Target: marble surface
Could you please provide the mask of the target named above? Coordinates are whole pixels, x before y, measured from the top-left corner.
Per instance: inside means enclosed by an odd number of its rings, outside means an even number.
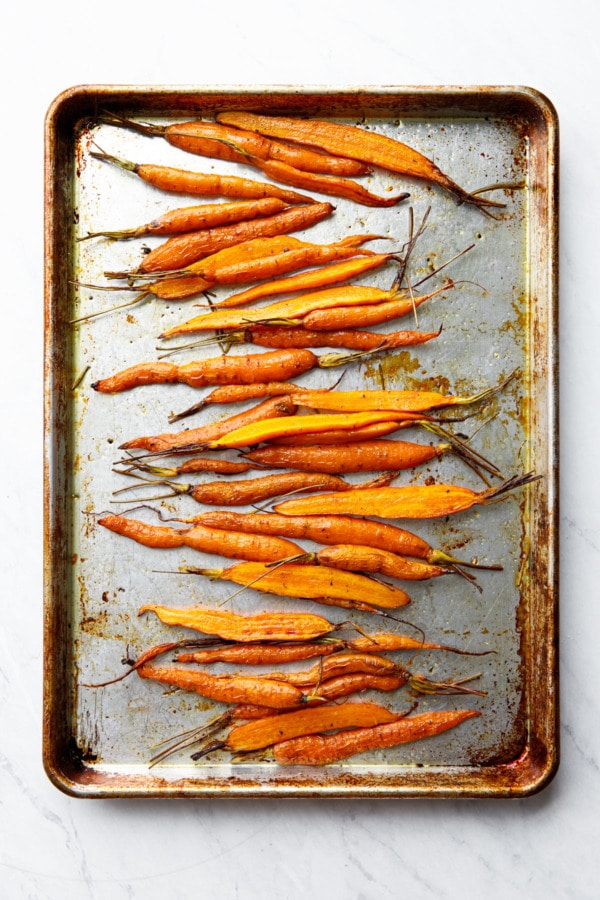
[[[374,900],[378,898],[592,898],[597,896],[600,780],[597,639],[600,622],[596,571],[600,550],[600,496],[596,473],[599,319],[597,295],[597,212],[600,207],[597,40],[591,2],[537,4],[510,0],[500,5],[432,1],[419,7],[386,0],[283,4],[261,2],[206,5],[181,0],[176,21],[168,21],[158,7],[114,3],[84,6],[61,1],[38,9],[12,4],[3,17],[0,60],[4,89],[2,99],[2,350],[0,354],[2,429],[0,696],[0,896],[9,900],[132,900],[202,896],[251,899],[264,897]],[[526,84],[544,92],[558,108],[562,141],[561,206],[561,703],[562,763],[555,779],[541,794],[522,800],[422,801],[81,801],[62,794],[47,779],[41,764],[42,606],[42,196],[43,116],[52,99],[68,86],[84,83],[159,84],[326,84],[347,85]]]

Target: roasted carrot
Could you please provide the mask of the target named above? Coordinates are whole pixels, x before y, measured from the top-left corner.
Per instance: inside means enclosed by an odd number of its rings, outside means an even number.
[[[318,444],[302,446],[268,446],[246,453],[245,458],[255,463],[271,468],[293,468],[305,472],[343,473],[392,470],[396,471],[424,464],[452,450],[452,445],[448,443],[429,445],[393,440],[375,440],[358,442],[343,446]]]
[[[479,711],[466,709],[434,711],[411,716],[392,723],[350,730],[342,730],[332,735],[316,735],[297,738],[276,745],[273,750],[275,761],[283,765],[325,765],[344,759],[359,753],[386,748],[438,735],[459,725],[469,719],[480,715]]]
[[[362,256],[322,265],[316,268],[284,277],[263,282],[215,303],[216,308],[229,308],[247,304],[256,300],[279,295],[317,289],[344,282],[363,275],[367,272],[380,267],[396,257],[392,255],[379,253],[371,256]]]
[[[458,198],[459,202],[471,204],[483,209],[490,207],[503,207],[502,203],[483,199],[476,194],[470,193],[458,185],[429,159],[414,149],[399,141],[380,133],[341,123],[311,119],[298,119],[275,117],[239,112],[223,112],[216,117],[218,122],[239,127],[246,130],[254,130],[269,136],[318,148],[335,155],[356,159],[395,173],[437,184]]]
[[[233,511],[214,510],[185,521],[197,522],[206,526],[261,534],[270,534],[331,545],[348,543],[388,550],[401,556],[421,559],[431,564],[453,564],[470,565],[456,559],[443,551],[432,547],[418,535],[394,525],[376,521],[370,518],[358,518],[346,515],[329,515],[325,514],[300,516],[271,513],[241,513]]]
[[[246,643],[265,641],[279,641],[306,642],[332,633],[340,627],[331,623],[323,617],[310,613],[293,613],[273,612],[242,616],[226,610],[208,609],[196,606],[185,608],[175,609],[148,602],[139,609],[139,615],[149,611],[155,613],[162,623],[168,625],[176,625],[219,637],[224,640]]]
[[[414,485],[352,491],[346,495],[326,494],[308,498],[285,501],[274,508],[282,515],[321,515],[325,514],[366,515],[387,518],[434,518],[466,511],[474,506],[487,504],[511,490],[527,484],[541,477],[531,473],[515,476],[505,481],[501,485],[477,492],[462,486],[446,484]]]
[[[357,305],[351,308],[332,308],[309,311],[302,319],[302,326],[308,330],[329,332],[342,328],[346,330],[358,327],[362,328],[380,325],[411,314],[423,303],[454,287],[455,283],[451,282],[430,293],[419,296],[415,294],[409,296],[403,295],[396,298],[391,297],[376,305]]]
[[[183,383],[195,388],[210,385],[238,385],[275,380],[282,382],[302,374],[320,365],[320,358],[307,349],[284,349],[237,356],[223,355],[219,357],[194,361],[179,365],[164,361],[141,363],[118,372],[114,375],[94,382],[92,386],[95,390],[104,393],[114,393],[132,389],[138,386],[167,383]],[[295,386],[289,385],[288,394]]]
[[[160,272],[183,268],[223,249],[260,237],[280,235],[309,228],[331,215],[334,209],[330,203],[312,203],[308,204],[291,206],[276,214],[196,231],[171,237],[145,256],[137,269],[130,274]]]
[[[168,433],[152,436],[142,436],[128,441],[121,445],[119,449],[143,449],[155,453],[161,453],[167,451],[188,451],[192,452],[205,443],[227,433],[245,423],[254,422],[271,417],[290,416],[295,412],[296,408],[287,397],[278,397],[264,401],[251,409],[225,419],[193,429],[176,433]]]
[[[170,167],[152,164],[140,164],[119,158],[101,151],[91,153],[93,157],[117,166],[133,173],[139,177],[146,183],[161,190],[184,194],[231,197],[245,199],[259,199],[267,197],[274,197],[290,204],[314,202],[312,197],[265,182],[230,175],[206,174]]]
[[[254,703],[267,705],[276,708],[293,708],[304,705],[306,697],[301,689],[285,682],[258,678],[249,676],[224,674],[216,675],[180,666],[154,666],[149,663],[141,666],[136,670],[140,677],[160,682],[187,691],[193,691],[206,698],[225,703]]]
[[[320,431],[339,430],[352,430],[380,422],[389,422],[416,421],[408,412],[383,410],[359,413],[331,414],[318,414],[289,417],[284,424],[274,419],[266,420],[243,426],[220,437],[206,442],[203,446],[208,449],[243,448],[284,436],[290,437],[297,434],[313,434],[317,436]]]
[[[178,653],[176,662],[187,663],[192,662],[206,664],[217,662],[226,662],[241,665],[268,665],[294,662],[319,657],[323,657],[345,648],[345,641],[332,641],[328,643],[313,641],[308,642],[262,643],[240,643],[211,648],[205,648],[188,652]]]
[[[379,304],[393,296],[394,291],[367,286],[350,285],[341,287],[328,288],[277,302],[260,308],[242,311],[218,310],[196,317],[163,333],[160,337],[167,337],[191,332],[221,329],[240,329],[251,323],[257,324],[284,321],[285,324],[294,324],[293,320],[301,319],[313,310],[342,306],[347,307],[354,305]]]
[[[237,726],[231,729],[222,745],[224,749],[234,752],[247,752],[263,748],[304,735],[354,727],[368,727],[397,721],[400,715],[378,705],[370,703],[347,703],[339,705],[314,707],[309,709],[289,712]]]
[[[364,412],[368,410],[406,412],[424,412],[452,406],[469,405],[484,400],[501,389],[508,381],[504,380],[501,384],[469,396],[459,396],[424,390],[371,390],[341,391],[324,390],[306,391],[296,394],[291,390],[290,396],[297,405],[323,410],[333,410],[344,413]]]
[[[236,462],[219,458],[196,457],[175,466],[158,466],[133,459],[123,460],[121,464],[127,467],[120,472],[127,475],[131,470],[140,470],[151,475],[162,478],[172,478],[182,474],[188,474],[200,472],[211,472],[224,475],[233,474],[241,474],[258,467],[250,462]]]
[[[285,210],[288,204],[284,201],[274,197],[266,197],[261,199],[224,202],[183,207],[168,211],[146,223],[134,228],[110,231],[91,232],[78,240],[99,237],[106,237],[116,240],[123,240],[147,236],[165,236],[190,232],[226,225],[255,218],[261,216],[270,216]]]
[[[359,574],[319,566],[285,563],[276,567],[267,564],[251,563],[239,563],[226,569],[185,569],[214,579],[231,581],[243,587],[251,587],[258,591],[286,597],[297,597],[315,600],[322,603],[350,608],[370,610],[374,607],[396,608],[411,602],[407,594],[398,588]]]
[[[163,137],[171,144],[187,152],[230,160],[239,160],[239,155],[227,142],[234,142],[245,152],[257,158],[278,160],[305,171],[351,177],[369,174],[372,168],[365,163],[320,152],[264,137],[253,131],[245,131],[209,121],[198,120],[162,125],[132,121],[111,112],[105,117],[109,123],[131,128],[146,135]]]
[[[246,533],[209,528],[198,524],[186,530],[153,525],[118,515],[108,515],[98,519],[98,524],[112,531],[146,546],[159,549],[168,549],[186,546],[200,552],[217,555],[238,560],[242,559],[252,561],[275,561],[301,553],[302,549],[290,541],[275,537],[259,536]]]
[[[271,498],[294,493],[314,492],[323,490],[344,491],[357,489],[357,485],[344,481],[341,477],[316,473],[298,472],[291,472],[264,476],[256,478],[195,484],[189,484],[167,481],[141,481],[145,485],[151,484],[168,486],[170,492],[151,499],[162,499],[169,496],[188,495],[197,502],[205,505],[228,506],[241,506],[259,503]],[[387,475],[368,483],[372,486],[388,483],[395,475]]]
[[[310,443],[311,432],[302,435],[302,441],[287,437],[275,439],[268,446],[246,453],[246,457],[258,466],[273,468],[291,468],[308,472],[334,472],[342,474],[364,471],[398,471],[419,466],[450,452],[464,460],[468,466],[481,474],[480,469],[496,476],[501,476],[497,467],[463,441],[431,421],[410,419],[400,425],[418,424],[437,435],[448,437],[444,443],[426,445],[419,443],[380,439],[360,440],[355,432],[352,441],[332,440],[333,432],[324,432],[327,441],[322,441],[321,436],[315,436],[316,443]]]
[[[273,348],[304,348],[335,347],[356,350],[395,349],[406,346],[411,346],[427,342],[439,336],[440,332],[421,332],[413,330],[405,330],[384,334],[375,332],[352,329],[341,329],[334,331],[323,331],[311,330],[303,327],[283,326],[266,326],[256,325],[239,331],[227,334],[223,340],[226,345],[246,343]]]

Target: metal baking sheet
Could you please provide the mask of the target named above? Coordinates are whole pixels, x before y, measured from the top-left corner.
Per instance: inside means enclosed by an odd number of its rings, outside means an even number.
[[[45,398],[45,643],[43,756],[48,777],[62,790],[79,797],[240,797],[244,796],[397,797],[499,797],[528,795],[547,785],[558,767],[557,702],[557,365],[558,121],[551,102],[527,87],[248,88],[85,86],[66,90],[51,106],[46,117]],[[204,171],[242,173],[237,165],[191,156],[161,140],[97,122],[105,108],[143,121],[170,122],[236,109],[346,121],[396,137],[417,148],[469,191],[499,183],[521,184],[519,189],[490,194],[507,205],[497,220],[427,184],[377,171],[365,182],[372,191],[409,190],[411,200],[390,209],[371,209],[337,199],[335,214],[300,236],[322,243],[363,231],[391,238],[369,245],[374,249],[401,248],[408,236],[410,211],[418,224],[429,207],[428,226],[410,260],[414,280],[474,244],[446,273],[458,282],[453,292],[420,307],[417,323],[386,326],[444,330],[434,342],[348,366],[343,387],[431,387],[461,395],[493,386],[515,369],[520,375],[496,397],[484,420],[466,420],[460,430],[507,475],[533,470],[544,477],[501,501],[449,519],[401,524],[462,558],[503,564],[503,571],[479,571],[480,593],[458,576],[408,585],[413,602],[400,613],[431,640],[491,654],[479,658],[421,651],[410,666],[439,681],[481,673],[477,683],[486,697],[420,697],[419,710],[476,707],[483,715],[437,738],[358,756],[328,767],[279,767],[265,759],[234,763],[224,752],[193,762],[184,751],[151,768],[148,762],[157,744],[214,717],[224,706],[132,676],[105,688],[82,687],[121,675],[124,661],[173,636],[174,630],[136,612],[144,602],[221,604],[232,594],[233,586],[177,573],[179,565],[228,566],[227,560],[179,550],[153,551],[96,526],[98,512],[128,510],[149,492],[140,487],[118,497],[131,503],[116,506],[114,490],[133,482],[112,471],[122,442],[134,436],[174,430],[166,416],[195,402],[199,393],[183,385],[149,386],[118,395],[99,395],[90,386],[95,379],[157,356],[157,335],[197,312],[193,300],[179,303],[144,302],[73,325],[72,319],[128,302],[132,295],[76,286],[106,284],[105,270],[131,270],[157,238],[131,241],[77,240],[92,231],[133,227],[167,210],[199,199],[159,193],[129,173],[92,158],[93,145],[122,158]],[[395,482],[454,481],[481,491],[483,482],[459,460],[447,456]],[[282,601],[248,589],[229,604],[238,612],[287,608],[313,610],[341,622],[348,612],[299,601]],[[153,503],[167,515],[192,515],[201,509],[187,496]],[[334,369],[304,374],[299,384],[330,386]],[[413,698],[404,691],[369,699],[406,709]],[[380,630],[389,623],[360,612],[349,616],[364,628]],[[395,272],[389,267],[360,280],[388,287]],[[210,407],[182,428],[236,412]],[[180,353],[178,362],[219,352],[212,348]],[[130,515],[158,522],[148,509]]]

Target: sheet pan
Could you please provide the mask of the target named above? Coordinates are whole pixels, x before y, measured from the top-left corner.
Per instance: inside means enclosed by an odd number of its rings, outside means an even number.
[[[69,88],[52,103],[46,118],[45,201],[45,623],[43,757],[48,776],[62,790],[79,797],[504,797],[531,795],[549,783],[558,765],[557,543],[558,120],[550,101],[530,87],[191,87],[97,86]],[[477,708],[483,715],[438,738],[359,756],[334,766],[285,768],[264,760],[234,762],[219,752],[194,763],[185,751],[151,768],[152,750],[161,742],[214,717],[225,707],[133,677],[100,689],[82,686],[112,679],[146,647],[171,638],[172,630],[137,611],[143,602],[221,604],[233,587],[176,572],[181,564],[221,566],[229,562],[188,551],[153,551],[97,527],[98,512],[130,509],[149,492],[141,486],[125,495],[130,505],[116,505],[114,491],[127,483],[113,471],[119,445],[132,436],[168,431],[167,415],[194,403],[199,393],[182,385],[145,387],[122,395],[100,396],[90,383],[125,366],[157,357],[157,334],[198,312],[191,302],[138,304],[73,325],[71,320],[130,300],[131,294],[77,286],[106,284],[105,271],[135,268],[143,250],[159,241],[78,240],[90,231],[134,226],[165,210],[197,200],[164,195],[91,155],[95,147],[135,162],[154,162],[202,171],[241,172],[237,165],[190,156],[160,140],[97,122],[103,109],[159,124],[233,109],[346,121],[393,135],[417,148],[470,191],[495,183],[522,185],[490,194],[507,203],[497,220],[422,182],[377,172],[368,180],[370,190],[410,190],[410,201],[382,211],[337,200],[335,214],[302,236],[322,243],[363,230],[390,238],[372,247],[403,246],[409,230],[409,207],[417,224],[429,208],[428,226],[410,261],[415,279],[474,244],[447,272],[459,283],[451,294],[419,309],[418,328],[443,331],[434,342],[347,367],[343,387],[432,387],[460,395],[482,390],[517,370],[518,376],[497,396],[484,421],[466,421],[460,430],[507,475],[533,470],[543,478],[499,503],[449,519],[408,524],[409,528],[459,556],[503,564],[502,572],[478,572],[481,594],[460,577],[410,585],[412,602],[404,617],[433,640],[491,654],[479,657],[420,652],[410,665],[436,681],[476,674],[485,698],[420,697],[419,711],[460,706]],[[481,490],[481,480],[458,460],[446,456],[396,482],[453,481]],[[281,608],[281,602],[249,589],[231,604],[239,612]],[[200,510],[186,496],[153,503],[165,515],[193,515]],[[342,622],[346,612],[288,600],[285,607],[316,611]],[[316,371],[298,380],[304,385],[331,386],[332,370]],[[361,280],[387,287],[393,274],[389,268]],[[413,698],[402,693],[383,700],[396,708],[408,707]],[[178,361],[219,352],[213,348],[180,353]],[[363,629],[374,626],[368,613],[351,616]],[[213,408],[201,413],[206,420],[232,413]],[[131,514],[157,521],[147,509]]]

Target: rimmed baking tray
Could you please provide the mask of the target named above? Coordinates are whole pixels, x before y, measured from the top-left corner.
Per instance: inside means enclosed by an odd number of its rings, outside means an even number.
[[[557,541],[558,120],[550,101],[528,87],[248,87],[80,86],[60,94],[47,112],[45,136],[45,544],[43,759],[49,778],[62,790],[78,797],[506,797],[532,794],[549,783],[558,766]],[[419,710],[459,706],[477,708],[483,715],[440,737],[322,767],[279,767],[264,759],[235,762],[218,753],[194,763],[184,752],[150,768],[152,747],[215,716],[224,707],[132,677],[104,688],[82,687],[116,677],[144,648],[172,636],[164,625],[136,615],[142,602],[219,604],[232,592],[224,585],[175,573],[182,563],[198,565],[198,555],[147,549],[96,527],[97,512],[116,508],[114,491],[124,484],[112,470],[120,443],[135,435],[168,431],[167,414],[193,402],[194,390],[181,386],[148,387],[113,397],[95,394],[91,381],[136,362],[156,358],[157,335],[169,325],[191,317],[192,304],[145,303],[72,325],[72,320],[131,298],[76,285],[103,283],[105,270],[134,268],[142,253],[140,241],[77,240],[91,231],[134,226],[169,208],[198,200],[165,196],[90,155],[94,147],[136,162],[154,162],[197,170],[239,172],[235,165],[190,156],[160,140],[97,123],[102,109],[158,123],[236,109],[347,121],[390,134],[417,148],[468,190],[507,182],[520,187],[489,194],[507,203],[497,220],[426,184],[377,172],[368,180],[371,190],[409,190],[410,202],[385,210],[362,208],[339,200],[334,216],[306,234],[320,243],[363,230],[405,243],[411,207],[415,223],[430,209],[428,227],[413,255],[414,273],[426,273],[472,244],[450,272],[458,283],[451,297],[421,308],[419,328],[444,328],[437,341],[349,368],[343,386],[390,387],[433,386],[455,393],[475,392],[518,370],[518,377],[497,398],[484,423],[466,422],[461,430],[508,475],[532,470],[544,477],[501,502],[448,520],[419,523],[413,529],[437,546],[504,566],[502,572],[480,572],[481,594],[460,578],[410,586],[413,601],[405,616],[430,639],[490,654],[479,658],[421,652],[410,664],[436,680],[478,674],[484,698],[420,698]],[[459,481],[479,491],[483,483],[457,460],[446,458],[400,480]],[[234,601],[237,612],[282,608],[251,589]],[[198,511],[189,497],[162,502],[163,513],[191,515]],[[308,373],[303,384],[330,385],[330,375]],[[409,696],[383,698],[396,708],[408,707]],[[388,286],[389,270],[369,279]],[[341,621],[346,615],[329,607],[324,614]],[[366,614],[355,614],[362,627],[373,627]],[[131,490],[131,508],[143,493]]]

